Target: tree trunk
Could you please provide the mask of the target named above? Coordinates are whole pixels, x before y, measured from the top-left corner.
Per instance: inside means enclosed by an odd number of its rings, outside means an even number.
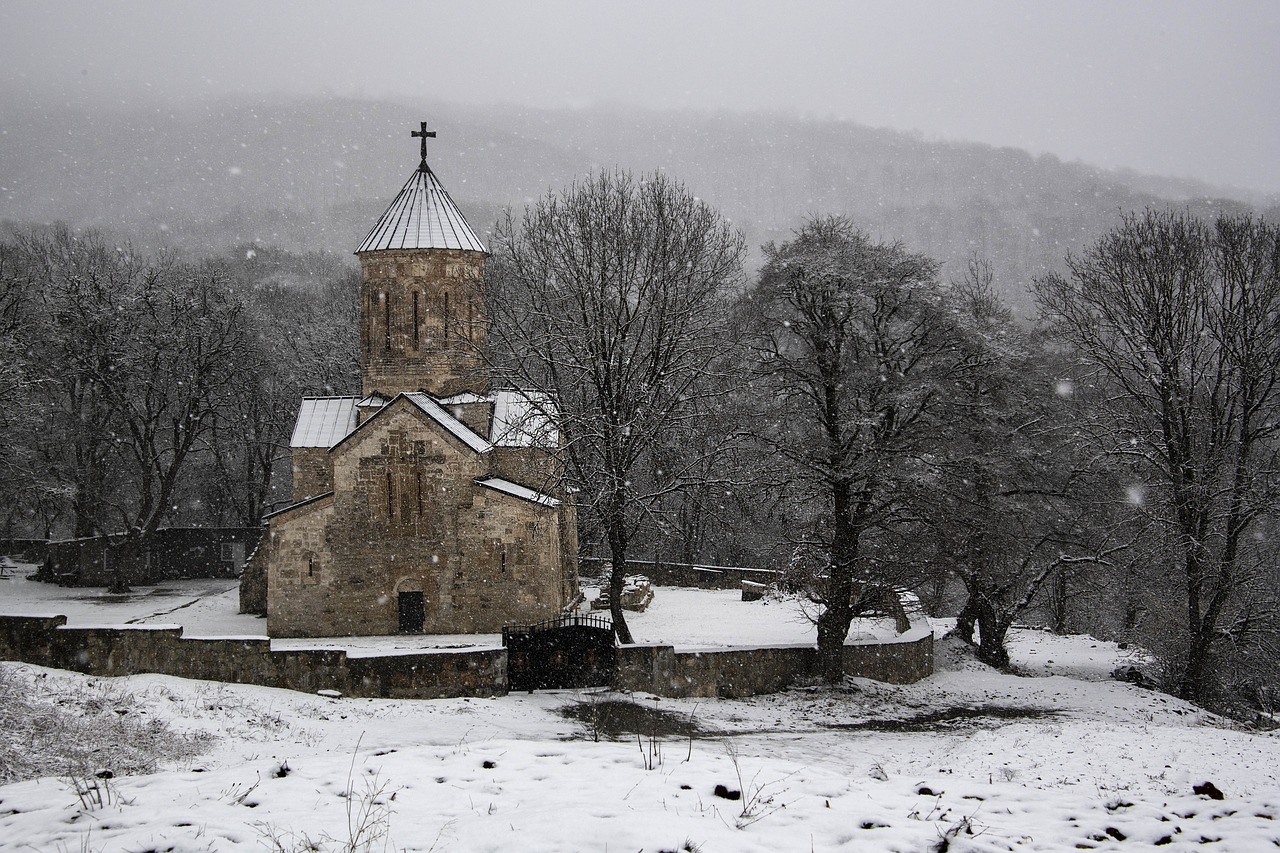
[[[844,679],[844,662],[843,649],[853,615],[851,601],[853,590],[853,574],[858,552],[858,527],[852,521],[852,499],[850,483],[838,481],[831,484],[835,521],[828,578],[823,595],[824,608],[817,621],[817,643],[820,673],[827,683],[838,683]]]
[[[1199,630],[1193,630],[1185,663],[1178,686],[1178,697],[1203,705],[1208,693],[1210,637]]]
[[[616,518],[609,519],[609,541],[611,554],[610,585],[610,611],[614,629],[618,642],[625,645],[635,643],[627,624],[622,606],[622,596],[626,571],[626,552],[627,542],[620,523]]]
[[[977,656],[980,661],[995,668],[1003,670],[1010,668],[1010,660],[1005,643],[1010,623],[997,617],[993,607],[984,604],[979,606],[978,627],[980,635]]]
[[[1063,635],[1068,634],[1068,603],[1069,591],[1067,574],[1064,568],[1059,568],[1056,572],[1051,588],[1053,617],[1053,623],[1052,630],[1054,634]]]
[[[970,593],[962,609],[958,615],[956,625],[952,633],[968,644],[973,645],[975,628],[978,615],[977,603],[975,597]]]

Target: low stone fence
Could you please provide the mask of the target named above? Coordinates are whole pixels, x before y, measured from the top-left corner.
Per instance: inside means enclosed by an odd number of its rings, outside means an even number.
[[[816,647],[808,645],[759,648],[680,650],[668,645],[633,645],[618,647],[619,665],[615,687],[667,697],[705,697],[738,698],[781,691],[797,681],[818,678],[819,662]],[[847,675],[898,684],[912,683],[933,674],[934,636],[926,620],[918,618],[909,631],[892,639],[855,642],[844,647],[844,670]]]
[[[507,693],[506,649],[460,650],[366,657],[350,656],[342,650],[304,650],[272,651],[268,638],[187,639],[179,627],[66,627],[66,616],[0,616],[0,658],[102,676],[119,676],[152,672],[188,678],[278,687],[308,692],[334,690],[348,696],[418,699],[502,695]]]
[[[268,638],[187,638],[180,627],[66,627],[66,616],[0,616],[0,658],[106,677],[153,673],[196,679],[268,686],[311,692],[334,690],[348,696],[416,699],[499,696],[508,693],[507,649],[451,650],[376,656],[350,656],[342,650],[271,650]],[[707,697],[738,698],[780,691],[800,680],[819,676],[817,649],[812,645],[678,651],[671,645],[618,646],[618,672],[613,687],[668,697]],[[933,673],[933,633],[926,620],[918,617],[909,631],[892,639],[857,642],[844,647],[844,665],[846,674],[893,683],[912,683]]]
[[[712,566],[639,560],[627,560],[627,568],[629,572],[646,576],[654,585],[686,587],[709,589],[740,589],[743,580],[767,585],[776,583],[782,575],[778,570],[744,567]],[[580,573],[585,578],[597,579],[602,582],[609,572],[610,564],[606,559],[594,557],[579,557]]]

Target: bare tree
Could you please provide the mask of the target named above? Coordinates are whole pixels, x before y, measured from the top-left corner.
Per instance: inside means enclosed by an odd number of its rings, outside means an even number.
[[[968,594],[957,621],[956,634],[972,644],[978,628],[978,658],[991,666],[1009,666],[1006,637],[1015,620],[1023,616],[1051,582],[1066,583],[1074,575],[1099,564],[1116,549],[1086,503],[1094,479],[1070,442],[1070,394],[1060,392],[1032,336],[1019,328],[995,292],[991,265],[977,255],[971,257],[961,280],[951,282],[951,300],[972,355],[970,371],[955,385],[953,417],[946,439],[929,459],[936,473],[922,488],[918,503],[923,508],[920,540],[931,545],[934,571],[959,578]]]
[[[1183,608],[1180,635],[1167,653],[1176,667],[1174,688],[1184,697],[1207,702],[1215,685],[1211,659],[1235,613],[1243,613],[1262,583],[1264,566],[1250,532],[1274,510],[1278,474],[1276,433],[1280,426],[1280,228],[1249,217],[1222,217],[1211,227],[1185,214],[1150,211],[1129,217],[1080,256],[1068,258],[1069,276],[1052,275],[1035,282],[1036,293],[1044,318],[1078,351],[1085,380],[1105,387],[1110,393],[1099,405],[1090,438],[1095,447],[1129,464],[1137,481],[1130,491],[1134,512],[1143,514],[1167,547],[1171,571],[1178,580],[1170,592]]]
[[[109,246],[97,234],[75,235],[63,228],[29,232],[19,243],[35,291],[30,321],[40,340],[34,351],[41,375],[47,425],[39,440],[52,468],[65,484],[78,535],[124,531],[124,539],[116,554],[114,588],[126,588],[128,573],[144,559],[150,537],[173,509],[190,456],[196,452],[245,357],[244,309],[216,270],[180,264],[168,257],[145,258],[125,246]]]
[[[289,471],[289,441],[301,396],[355,393],[360,388],[356,348],[358,272],[328,264],[316,270],[321,286],[304,288],[295,284],[273,285],[269,277],[281,267],[309,261],[271,249],[271,265],[259,270],[256,258],[229,266],[228,271],[248,303],[246,349],[202,445],[198,485],[209,514],[243,526],[256,526],[275,503],[291,499],[287,488],[279,488],[280,474]]]
[[[491,343],[499,352],[500,374],[513,383],[545,393],[554,404],[564,432],[564,466],[586,524],[599,532],[609,550],[611,611],[619,641],[633,642],[620,604],[628,549],[661,496],[685,487],[700,468],[700,454],[685,455],[673,468],[647,464],[654,448],[697,426],[700,397],[714,392],[706,376],[724,351],[727,313],[723,296],[740,273],[745,242],[721,216],[675,181],[659,173],[636,180],[625,172],[600,172],[556,195],[549,195],[530,206],[518,222],[509,212],[494,236],[494,257],[486,268],[486,290],[490,301]]]
[[[818,218],[807,222],[789,243],[765,247],[766,262],[753,295],[760,399],[776,404],[761,420],[758,435],[770,452],[791,462],[800,501],[813,509],[807,535],[821,553],[817,641],[824,677],[834,682],[843,676],[843,646],[852,619],[862,608],[861,601],[883,592],[875,588],[884,575],[870,548],[872,534],[901,516],[904,482],[922,475],[920,457],[940,435],[945,421],[939,417],[955,379],[969,369],[970,356],[943,304],[934,261],[898,246],[876,243],[842,218]]]

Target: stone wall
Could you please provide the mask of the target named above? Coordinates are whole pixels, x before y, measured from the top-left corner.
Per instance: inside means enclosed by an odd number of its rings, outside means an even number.
[[[131,557],[130,543],[120,534],[48,542],[42,567],[36,576],[38,580],[69,586],[106,586],[114,582],[116,572],[122,573],[126,582],[132,584],[152,584],[174,579],[214,577],[234,578],[241,573],[248,555],[257,545],[262,533],[262,528],[163,528],[153,533],[140,560]]]
[[[462,391],[487,392],[489,385],[483,354],[486,330],[482,284],[484,253],[449,249],[422,250],[384,250],[359,254],[362,274],[361,298],[360,357],[364,395],[377,391],[389,396],[406,391],[424,390],[441,397]]]
[[[295,502],[330,492],[333,488],[332,464],[327,447],[295,447],[291,449],[292,465],[292,495]]]
[[[269,640],[257,638],[203,639],[186,638],[178,627],[67,628],[65,616],[47,617],[0,616],[0,658],[108,677],[146,673],[292,689],[307,692],[336,690],[347,696],[416,699],[499,696],[506,694],[506,650],[498,648],[388,656],[350,657],[341,650],[309,650],[271,651]]]
[[[780,578],[782,573],[776,570],[745,567],[712,566],[633,559],[629,559],[626,564],[628,573],[647,576],[654,585],[688,587],[708,589],[739,589],[743,581],[774,585]],[[580,562],[582,575],[600,579],[607,577],[611,564],[608,559],[596,557],[581,557]]]
[[[816,648],[808,645],[742,649],[711,649],[703,651],[678,651],[667,645],[620,646],[617,688],[669,697],[707,697],[736,698],[778,692],[798,681],[819,678],[819,665]],[[933,632],[922,619],[909,631],[892,640],[863,642],[845,646],[844,668],[847,675],[901,684],[914,682],[933,674]]]
[[[501,648],[353,657],[336,650],[272,651],[266,638],[193,639],[184,637],[178,627],[67,628],[65,617],[0,616],[0,658],[103,676],[157,673],[189,678],[277,687],[309,692],[331,689],[349,696],[417,699],[504,695],[507,691],[507,651]],[[617,648],[618,670],[614,688],[671,697],[739,698],[781,691],[793,683],[818,677],[817,653],[813,646],[677,651],[670,645],[632,645]],[[894,640],[862,642],[845,647],[846,674],[894,683],[912,683],[933,673],[933,633],[924,622]]]

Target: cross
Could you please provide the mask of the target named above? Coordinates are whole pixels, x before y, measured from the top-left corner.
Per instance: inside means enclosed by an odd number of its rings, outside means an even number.
[[[420,168],[426,169],[426,141],[428,137],[432,138],[436,138],[436,131],[426,131],[427,123],[423,120],[420,124],[420,130],[411,132],[411,137],[421,137],[421,163]]]

